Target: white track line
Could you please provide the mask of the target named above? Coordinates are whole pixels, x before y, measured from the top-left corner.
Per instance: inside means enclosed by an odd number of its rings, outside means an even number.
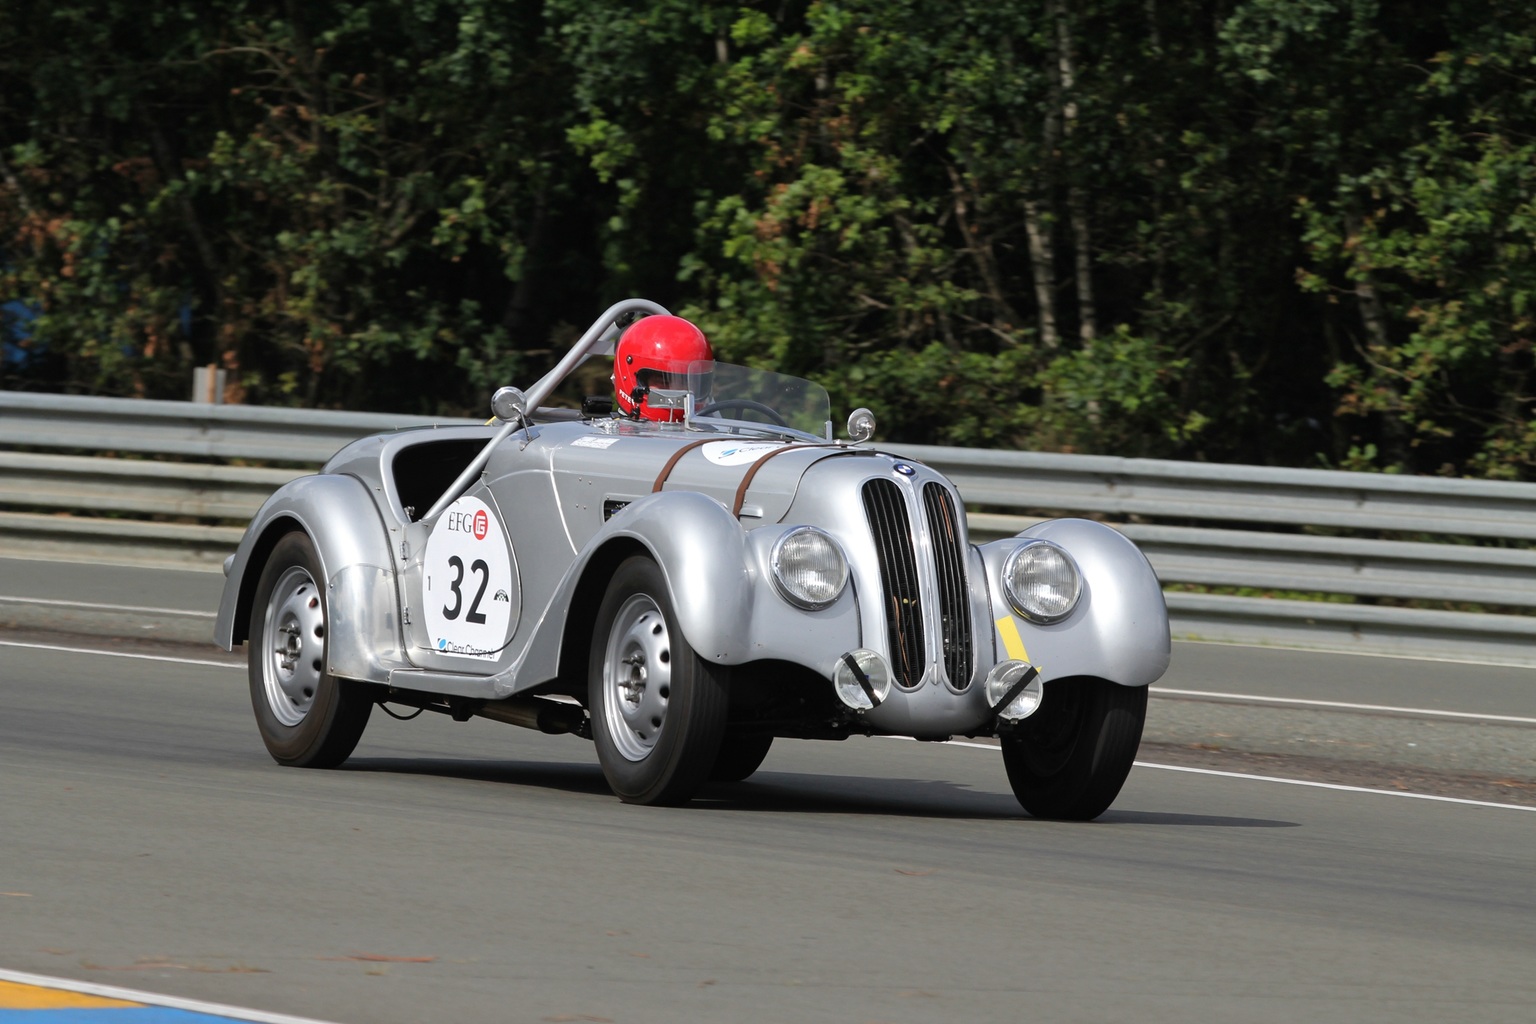
[[[34,643],[0,640],[0,647],[9,647],[71,653],[91,654],[104,656],[176,663],[181,664],[243,669],[245,664],[236,662],[186,658],[158,655]]]
[[[158,607],[129,606],[113,604],[84,602],[68,600],[21,597],[0,595],[0,603],[40,605],[50,607],[64,607],[90,610],[140,614],[169,615],[212,619],[216,618],[216,613],[202,610],[170,609]]]
[[[1355,703],[1222,692],[1188,690],[1154,686],[1149,689],[1150,696],[1164,696],[1343,710],[1389,713],[1422,717],[1435,717],[1529,725],[1536,725],[1536,717],[1514,716],[1383,705]],[[215,661],[77,647],[0,640],[0,646],[154,660],[196,665],[235,666],[230,662]]]
[[[196,1000],[162,995],[124,988],[0,969],[0,980],[21,984],[67,991],[228,1018],[254,1024],[328,1024],[316,1019],[264,1012]]]
[[[1377,789],[1311,781],[1289,779],[1191,767],[1168,765],[1137,761],[1135,765],[1139,767],[1254,781],[1261,781],[1355,793],[1382,795],[1491,808],[1531,812],[1536,811],[1536,807],[1401,791]]]
[[[1386,712],[1406,715],[1450,718],[1519,724],[1536,725],[1536,718],[1489,714],[1330,701],[1176,689],[1153,686],[1149,691],[1151,696],[1171,696],[1336,709],[1357,711]]]
[[[1253,781],[1267,782],[1356,793],[1398,797],[1519,811],[1536,811],[1536,807],[1398,791],[1250,774],[1210,769],[1134,761],[1136,767]],[[998,750],[998,746],[967,741],[951,740],[946,745],[993,751]]]
[[[1522,811],[1536,811],[1536,807],[1318,782],[1137,761],[1135,766],[1155,769],[1358,793],[1400,797],[1475,806]],[[1282,698],[1258,698],[1242,695],[1176,690],[1153,690],[1162,693],[1262,701],[1339,708],[1450,716],[1486,720],[1536,724],[1536,720],[1509,716],[1486,716],[1467,713],[1446,712]],[[239,663],[162,656],[0,640],[0,646],[109,656],[238,669],[245,667]],[[946,745],[995,751],[997,746],[964,741],[948,741]],[[897,739],[908,737],[886,737]]]
[[[1338,650],[1278,643],[1248,643],[1237,641],[1195,639],[1175,636],[1171,641],[1175,644],[1187,644],[1193,646],[1224,647],[1326,656],[1337,656],[1464,665],[1487,667],[1530,669],[1532,664],[1527,661],[1424,655],[1405,656],[1401,654],[1380,651]]]

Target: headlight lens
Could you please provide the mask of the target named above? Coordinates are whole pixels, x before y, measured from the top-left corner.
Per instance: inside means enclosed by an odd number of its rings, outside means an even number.
[[[1024,543],[1009,556],[1003,567],[1002,578],[1009,601],[1018,613],[1033,621],[1047,623],[1059,621],[1071,613],[1076,606],[1081,595],[1081,576],[1073,560],[1063,549],[1048,541],[1037,540]]]
[[[813,610],[823,608],[835,601],[845,587],[848,576],[847,562],[836,542],[822,531],[809,527],[802,527],[788,532],[776,542],[771,555],[773,576],[781,594],[795,606]]]
[[[837,697],[848,707],[856,711],[871,710],[883,703],[889,694],[892,678],[888,665],[880,655],[865,648],[846,653],[838,661],[832,674]]]
[[[1033,714],[1039,708],[1043,695],[1043,685],[1038,671],[1034,671],[1032,678],[1005,707],[1002,703],[1007,696],[1032,668],[1028,663],[1020,661],[1006,661],[998,665],[989,673],[985,685],[985,694],[988,704],[1001,718],[1013,722],[1019,721]]]

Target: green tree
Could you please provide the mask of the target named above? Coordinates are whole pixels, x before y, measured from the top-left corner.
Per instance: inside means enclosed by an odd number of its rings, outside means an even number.
[[[1421,119],[1372,164],[1340,172],[1332,194],[1304,204],[1304,221],[1316,268],[1304,278],[1319,293],[1356,297],[1362,324],[1328,380],[1339,389],[1341,418],[1354,424],[1351,464],[1401,470],[1528,479],[1536,468],[1536,432],[1533,427],[1532,303],[1536,293],[1536,75],[1536,20],[1528,12],[1497,4],[1471,7],[1481,17],[1467,20],[1467,8],[1455,7],[1412,65],[1412,99]]]
[[[1383,5],[1377,0],[1082,0],[542,0],[323,0],[316,4],[173,0],[147,11],[121,0],[18,0],[0,9],[0,300],[26,304],[32,358],[12,385],[179,397],[192,366],[215,361],[235,371],[235,396],[250,401],[423,410],[480,408],[491,386],[530,375],[607,301],[642,293],[698,319],[724,356],[822,380],[842,407],[873,406],[886,439],[1521,477],[1532,476],[1530,315],[1535,15],[1509,0]]]
[[[480,406],[485,392],[514,374],[521,348],[538,349],[554,319],[536,293],[577,294],[590,268],[560,243],[577,164],[564,142],[567,66],[548,48],[538,8],[470,0],[270,5],[224,0],[163,5],[149,15],[127,2],[25,6],[12,15],[0,66],[5,85],[3,147],[10,200],[0,207],[4,290],[37,305],[32,344],[56,360],[57,384],[74,389],[180,397],[192,364],[214,361],[234,371],[236,396],[250,401],[429,409]]]

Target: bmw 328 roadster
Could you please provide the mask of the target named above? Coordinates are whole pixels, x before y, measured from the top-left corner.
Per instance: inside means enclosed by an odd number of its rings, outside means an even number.
[[[230,560],[215,635],[225,649],[247,643],[250,693],[260,733],[272,757],[288,766],[335,767],[354,751],[375,703],[490,719],[592,740],[608,785],[625,802],[683,803],[708,784],[740,782],[759,767],[775,738],[841,739],[853,735],[996,737],[1012,791],[1033,816],[1087,820],[1102,814],[1120,792],[1140,742],[1149,685],[1166,670],[1171,645],[1160,584],[1139,549],[1112,528],[1082,519],[1046,520],[1009,539],[971,544],[961,494],[932,468],[869,446],[874,419],[863,409],[849,416],[847,440],[835,440],[826,391],[804,380],[715,362],[703,334],[654,303],[633,299],[608,308],[556,367],[526,391],[498,390],[491,424],[398,430],[347,444],[320,472],[285,485],[262,506]],[[585,360],[613,352],[615,392],[574,409],[544,408],[553,390]]]

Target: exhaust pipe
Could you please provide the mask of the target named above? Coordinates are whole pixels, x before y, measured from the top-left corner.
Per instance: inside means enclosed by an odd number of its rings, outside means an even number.
[[[555,701],[537,697],[514,697],[489,702],[474,710],[474,714],[495,721],[530,729],[551,735],[573,734],[590,739],[590,725],[584,709],[578,704]]]

